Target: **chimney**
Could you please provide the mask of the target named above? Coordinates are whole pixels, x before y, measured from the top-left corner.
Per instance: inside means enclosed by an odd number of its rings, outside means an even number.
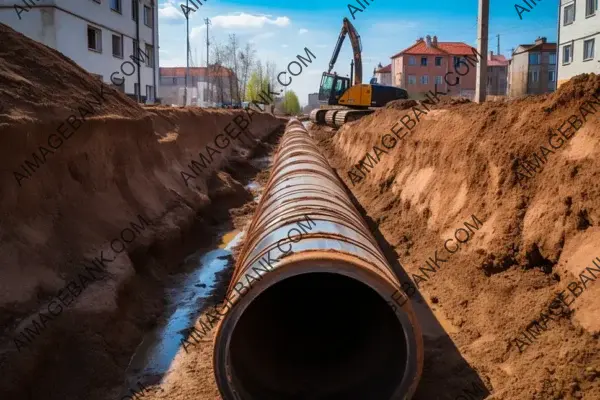
[[[535,43],[536,45],[545,43],[547,42],[547,38],[545,37],[538,37],[535,41]]]
[[[492,60],[493,58],[493,51],[491,51],[489,52],[489,56],[488,60]]]
[[[432,44],[431,40],[431,36],[429,35],[427,35],[426,38],[426,45],[429,49],[430,48]]]
[[[416,42],[423,41],[424,38],[422,37],[418,37],[420,38],[417,38]]]
[[[437,47],[438,45],[438,40],[437,36],[434,35],[433,38],[433,43],[432,43],[434,47]]]

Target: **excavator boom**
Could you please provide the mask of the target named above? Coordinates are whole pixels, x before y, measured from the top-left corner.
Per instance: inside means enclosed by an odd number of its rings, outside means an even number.
[[[328,73],[331,73],[334,67],[346,36],[349,35],[353,51],[355,68],[354,81],[353,85],[362,84],[362,56],[361,58],[362,46],[360,36],[348,18],[344,18],[342,28],[331,59],[329,65]]]

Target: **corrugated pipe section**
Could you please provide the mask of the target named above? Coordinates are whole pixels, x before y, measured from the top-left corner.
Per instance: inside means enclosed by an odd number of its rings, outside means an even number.
[[[228,292],[233,306],[219,324],[215,340],[214,361],[215,377],[224,400],[310,400],[369,400],[410,399],[417,386],[422,368],[423,350],[421,332],[410,304],[399,283],[363,219],[347,195],[342,184],[300,122],[293,119],[287,127],[274,160],[272,172],[250,226]]]

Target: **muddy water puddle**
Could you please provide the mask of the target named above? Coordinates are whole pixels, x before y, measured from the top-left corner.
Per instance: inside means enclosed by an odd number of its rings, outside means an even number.
[[[227,225],[223,225],[221,229],[217,232],[215,244],[212,248],[199,250],[185,258],[182,263],[182,270],[187,271],[174,276],[165,291],[166,310],[155,328],[145,334],[143,339],[131,359],[126,372],[126,381],[123,387],[121,397],[130,393],[130,388],[137,387],[137,381],[147,384],[158,384],[169,369],[176,355],[181,350],[181,340],[185,338],[185,332],[195,321],[218,283],[216,279],[219,274],[231,266],[233,260],[232,249],[238,245],[244,236],[245,232],[238,230],[228,230]],[[245,186],[254,194],[254,200],[257,202],[263,187],[254,180]],[[261,168],[268,167],[271,161],[269,157],[253,160]]]

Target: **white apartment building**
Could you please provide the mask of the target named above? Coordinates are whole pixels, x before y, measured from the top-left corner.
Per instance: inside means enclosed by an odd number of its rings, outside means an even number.
[[[71,59],[85,70],[132,97],[146,103],[154,103],[158,78],[158,8],[155,0],[30,0],[26,3],[18,0],[0,0],[0,22],[23,34],[60,52]],[[139,42],[139,53],[134,51]],[[14,5],[21,7],[19,14]]]
[[[561,0],[559,13],[558,58],[559,65],[558,70],[558,86],[567,81],[572,77],[584,73],[593,73],[600,74],[600,33],[600,19],[599,0]]]

